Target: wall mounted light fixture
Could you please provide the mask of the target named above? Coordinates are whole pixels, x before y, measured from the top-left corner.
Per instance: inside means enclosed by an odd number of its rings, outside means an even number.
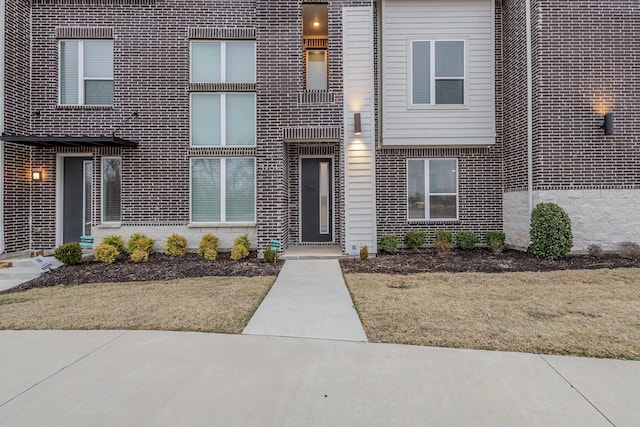
[[[361,135],[362,132],[361,127],[361,114],[359,113],[355,113],[354,116],[354,135],[358,136]]]
[[[42,171],[37,170],[33,170],[32,173],[32,180],[35,182],[40,182],[43,180],[43,176]]]
[[[613,135],[615,130],[614,116],[612,112],[609,112],[604,115],[602,127],[600,128],[604,129],[604,135]]]

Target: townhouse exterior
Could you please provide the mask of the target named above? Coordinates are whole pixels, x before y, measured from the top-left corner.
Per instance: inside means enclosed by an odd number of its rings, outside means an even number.
[[[575,251],[595,242],[610,250],[621,241],[640,241],[640,106],[638,57],[640,13],[634,0],[595,1],[531,0],[332,0],[325,2],[298,0],[3,0],[4,46],[2,176],[3,201],[1,250],[9,253],[53,247],[91,233],[98,242],[104,235],[144,232],[161,242],[174,232],[187,236],[190,247],[196,247],[203,233],[215,233],[227,249],[235,236],[246,232],[259,252],[279,239],[283,248],[297,244],[332,244],[349,253],[364,244],[375,254],[380,237],[416,229],[485,232],[503,229],[512,247],[527,248],[530,209],[538,202],[555,201],[567,210],[573,222]],[[609,136],[600,127],[609,112],[616,122]]]

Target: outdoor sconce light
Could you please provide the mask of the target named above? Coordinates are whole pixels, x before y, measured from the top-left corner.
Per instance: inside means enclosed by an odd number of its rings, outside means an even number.
[[[32,180],[35,182],[41,182],[43,178],[43,176],[42,171],[37,170],[33,170],[32,173]]]
[[[614,116],[612,112],[611,112],[604,114],[604,119],[601,128],[604,129],[604,135],[613,135],[614,133],[615,126],[614,121]]]
[[[359,113],[355,113],[354,116],[354,135],[358,136],[361,135],[362,132],[361,127],[361,114]]]

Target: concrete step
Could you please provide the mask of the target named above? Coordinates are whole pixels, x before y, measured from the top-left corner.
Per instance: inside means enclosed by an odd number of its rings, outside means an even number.
[[[17,280],[24,280],[22,281],[30,280],[39,276],[43,272],[35,266],[31,268],[15,267],[8,269],[0,270],[0,280],[10,280],[8,279]]]

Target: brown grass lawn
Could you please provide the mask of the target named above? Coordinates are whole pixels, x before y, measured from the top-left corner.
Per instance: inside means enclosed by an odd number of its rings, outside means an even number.
[[[377,274],[347,274],[345,277],[370,342],[379,342],[585,356],[640,359],[640,269],[615,269],[611,270],[573,270],[539,273],[429,273],[404,276]]]
[[[205,277],[159,282],[113,283],[43,288],[12,294],[0,295],[0,329],[129,329],[152,330],[194,331],[225,333],[240,333],[244,328],[274,282],[274,277]]]

